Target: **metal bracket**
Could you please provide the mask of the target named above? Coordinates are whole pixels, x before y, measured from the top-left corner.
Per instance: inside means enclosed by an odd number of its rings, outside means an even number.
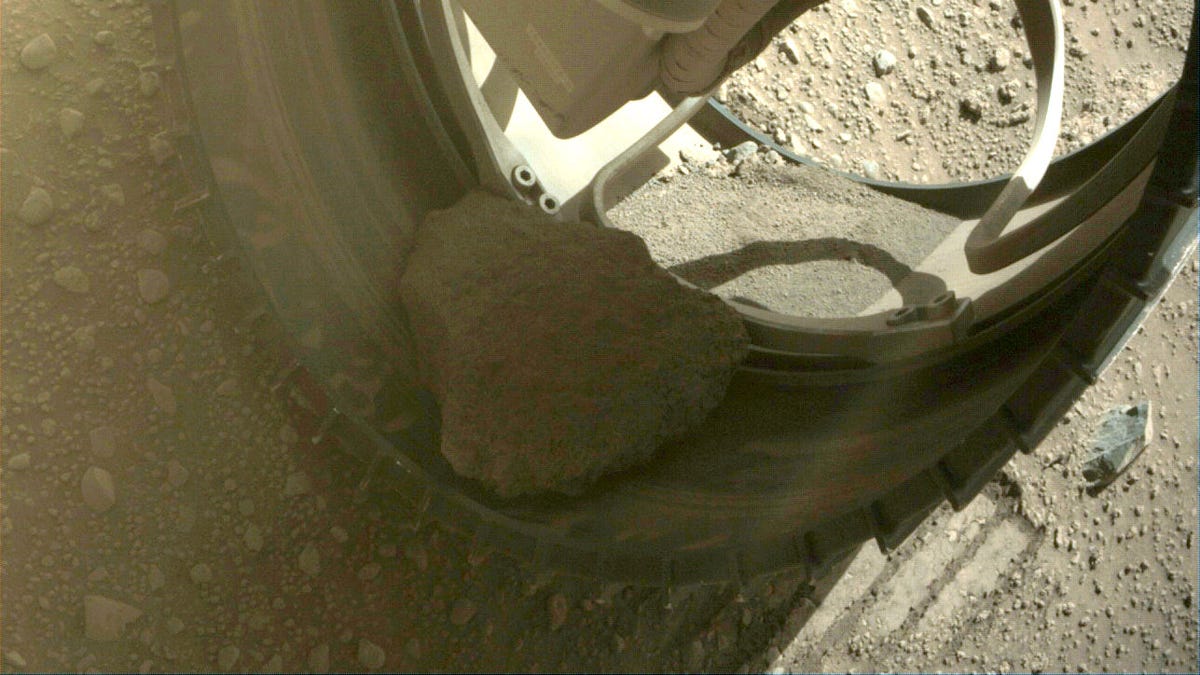
[[[470,145],[481,186],[493,192],[534,206],[550,215],[558,214],[562,200],[548,193],[527,160],[508,138],[496,120],[472,74],[470,58],[464,45],[460,25],[463,20],[461,8],[450,0],[421,0],[415,3],[424,36],[434,53],[452,54],[454,58],[434,61],[436,74],[451,102],[452,110]]]

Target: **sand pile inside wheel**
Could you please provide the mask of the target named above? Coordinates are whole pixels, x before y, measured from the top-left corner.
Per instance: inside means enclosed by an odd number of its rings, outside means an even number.
[[[419,353],[422,376],[441,406],[441,452],[458,473],[479,480],[504,497],[547,491],[576,492],[600,476],[648,460],[662,442],[698,424],[721,400],[737,363],[744,357],[748,340],[738,315],[716,296],[683,286],[653,262],[643,241],[633,234],[579,223],[556,223],[507,200],[474,192],[451,208],[430,214],[420,229],[400,287]]]

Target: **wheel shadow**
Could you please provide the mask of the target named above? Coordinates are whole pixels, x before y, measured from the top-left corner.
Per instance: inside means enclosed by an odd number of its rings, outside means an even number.
[[[765,241],[753,242],[733,251],[708,256],[669,267],[671,272],[706,290],[711,290],[759,268],[778,265],[795,265],[819,261],[855,261],[882,273],[900,294],[905,305],[927,303],[948,288],[940,277],[914,270],[887,251],[875,245],[839,237],[824,237],[794,241]],[[759,307],[763,306],[752,299],[737,297],[739,301]]]

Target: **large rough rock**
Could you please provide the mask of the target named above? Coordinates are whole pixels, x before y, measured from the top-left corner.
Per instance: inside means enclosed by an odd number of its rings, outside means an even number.
[[[745,354],[748,340],[738,315],[714,295],[683,286],[653,262],[642,240],[630,233],[577,223],[554,223],[506,200],[475,192],[450,209],[432,213],[419,231],[401,286],[427,385],[441,402],[442,453],[459,474],[478,479],[504,497],[544,491],[575,492],[603,474],[647,460],[661,443],[698,423],[720,402],[735,367]]]

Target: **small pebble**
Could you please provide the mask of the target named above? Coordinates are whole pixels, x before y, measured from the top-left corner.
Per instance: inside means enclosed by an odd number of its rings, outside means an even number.
[[[115,454],[116,446],[116,431],[110,427],[97,427],[89,432],[90,449],[92,453],[101,458],[107,458],[111,457]]]
[[[161,84],[160,76],[156,72],[147,70],[139,73],[138,84],[140,93],[146,97],[151,97],[159,91]]]
[[[93,40],[96,45],[104,47],[112,46],[116,40],[116,36],[112,31],[106,30],[100,30],[93,35]]]
[[[116,502],[114,483],[111,474],[104,469],[93,466],[85,471],[80,483],[80,488],[83,500],[88,507],[99,514],[109,510]]]
[[[56,284],[67,291],[78,294],[87,294],[90,290],[90,282],[88,276],[79,268],[75,266],[65,266],[56,270],[53,275],[53,279]]]
[[[8,462],[8,468],[15,470],[24,470],[29,468],[31,464],[31,455],[27,452],[22,452],[11,457]]]
[[[464,598],[460,598],[453,604],[450,615],[450,622],[456,626],[465,626],[477,614],[477,606],[471,600]]]
[[[167,483],[173,488],[177,489],[183,486],[186,482],[189,476],[189,471],[177,460],[171,459],[167,465]]]
[[[85,85],[85,90],[89,96],[98,96],[107,93],[107,83],[105,79],[101,77],[90,79]]]
[[[129,623],[137,620],[142,614],[141,610],[128,604],[98,595],[86,595],[84,601],[85,635],[87,639],[102,642],[110,642],[119,639]]]
[[[150,154],[156,165],[163,165],[174,156],[174,148],[169,142],[160,136],[151,136],[148,142],[148,146]]]
[[[99,194],[112,204],[119,207],[125,205],[126,201],[123,189],[120,184],[113,183],[104,185],[99,188]]]
[[[311,486],[309,478],[304,472],[299,471],[289,474],[286,478],[284,488],[284,494],[289,497],[302,495],[308,493]]]
[[[207,564],[199,563],[190,568],[189,575],[193,582],[197,584],[204,584],[210,582],[213,577],[211,569]]]
[[[45,189],[38,187],[32,187],[17,213],[19,219],[28,226],[37,226],[46,223],[54,213],[54,202],[50,195]]]
[[[864,92],[869,102],[875,106],[881,106],[887,100],[886,92],[883,86],[877,82],[871,82],[864,86]]]
[[[311,543],[306,545],[298,557],[298,565],[301,570],[309,576],[315,577],[320,573],[321,569],[319,551]]]
[[[887,50],[881,50],[875,54],[872,63],[876,75],[881,77],[890,73],[895,69],[897,63],[897,59],[894,54]]]
[[[34,71],[42,70],[52,64],[57,57],[57,47],[53,39],[48,34],[44,33],[29,41],[22,49],[20,53],[20,62],[27,68]]]
[[[556,593],[549,598],[547,607],[550,620],[550,626],[551,630],[558,630],[566,621],[569,611],[569,603],[566,597],[560,593]]]
[[[370,670],[376,670],[382,668],[386,661],[386,654],[382,648],[369,640],[361,639],[358,646],[358,659],[361,665]]]
[[[218,652],[218,656],[217,661],[219,669],[223,671],[228,671],[232,669],[237,662],[240,656],[240,649],[236,646],[232,645],[228,645],[221,648]]]
[[[263,548],[264,544],[263,536],[261,531],[255,524],[249,524],[246,528],[243,538],[244,543],[249,550],[253,552],[258,552]]]
[[[165,577],[160,568],[156,565],[152,565],[147,576],[147,582],[151,591],[157,591],[165,586]]]
[[[928,28],[934,28],[934,21],[932,13],[928,8],[921,6],[917,6],[915,12],[919,20]]]
[[[84,125],[85,117],[83,113],[75,109],[67,107],[60,110],[59,115],[59,122],[60,130],[63,136],[68,139],[73,138],[81,132]]]
[[[137,272],[137,283],[140,297],[146,304],[154,304],[160,302],[168,296],[170,288],[169,280],[166,274],[160,270],[154,269],[142,269]]]
[[[164,413],[168,415],[174,415],[177,410],[177,405],[174,393],[171,388],[152,377],[147,377],[147,388],[157,408]]]
[[[365,565],[358,571],[358,578],[363,581],[369,581],[377,577],[381,570],[381,564],[373,562]]]
[[[1010,63],[1012,56],[1010,51],[1004,47],[998,47],[994,49],[989,57],[988,65],[988,69],[993,72],[1000,72],[1006,70]]]
[[[26,668],[28,664],[27,663],[20,653],[14,650],[6,650],[4,653],[4,660],[8,663],[16,668],[21,669]]]
[[[330,649],[328,643],[323,643],[311,649],[308,654],[307,661],[310,671],[317,673],[321,673],[328,672],[330,667]]]
[[[167,243],[166,239],[159,231],[152,229],[146,229],[137,234],[137,243],[140,248],[147,253],[153,255],[161,254],[166,249]]]

